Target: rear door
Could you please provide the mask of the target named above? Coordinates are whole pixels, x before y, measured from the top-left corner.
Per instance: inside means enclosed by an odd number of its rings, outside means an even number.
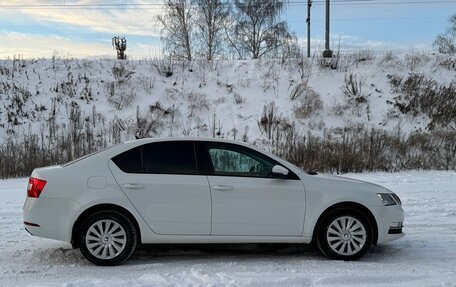
[[[212,228],[211,235],[270,236],[301,236],[303,227],[305,210],[305,193],[303,183],[290,171],[289,178],[272,178],[272,167],[278,163],[274,160],[254,150],[239,145],[227,143],[208,142],[204,144],[205,148],[198,147],[199,153],[205,153],[198,158],[204,158],[212,195]]]
[[[142,146],[134,148],[115,157],[109,162],[109,166],[116,180],[128,198],[134,205],[154,232],[159,234],[180,235],[209,235],[211,226],[211,197],[207,178],[203,175],[198,175],[197,162],[195,155],[194,145],[193,141],[172,141],[168,142],[159,142],[146,144]]]

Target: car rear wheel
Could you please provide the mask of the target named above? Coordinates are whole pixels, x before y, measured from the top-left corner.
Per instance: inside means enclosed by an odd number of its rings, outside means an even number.
[[[108,212],[98,212],[88,217],[81,226],[79,237],[79,245],[81,252],[86,259],[98,265],[109,266],[120,264],[129,258],[136,248],[137,239],[137,235],[135,227],[129,219],[118,212],[112,211]]]
[[[333,212],[327,215],[320,226],[318,241],[318,247],[324,254],[334,259],[341,260],[354,260],[358,259],[364,255],[371,245],[373,236],[371,226],[368,219],[361,213],[355,210],[345,210],[341,209]]]

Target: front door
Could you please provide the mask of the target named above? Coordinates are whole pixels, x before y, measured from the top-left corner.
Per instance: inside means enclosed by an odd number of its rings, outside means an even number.
[[[207,142],[205,150],[206,154],[210,159],[211,169],[208,176],[212,197],[212,228],[211,235],[270,236],[301,236],[303,228],[305,207],[305,193],[303,184],[297,177],[285,179],[272,177],[272,167],[278,163],[274,160],[254,150],[234,144]]]

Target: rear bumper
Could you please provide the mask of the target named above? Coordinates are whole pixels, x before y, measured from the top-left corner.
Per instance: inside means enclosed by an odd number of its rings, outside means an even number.
[[[23,210],[24,226],[27,231],[34,236],[70,242],[71,238],[71,231],[73,220],[72,216],[81,206],[75,201],[66,199],[46,198],[30,198],[28,197],[24,204]]]

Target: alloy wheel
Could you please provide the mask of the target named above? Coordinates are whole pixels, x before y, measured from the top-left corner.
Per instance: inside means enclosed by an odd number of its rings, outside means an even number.
[[[351,216],[342,216],[334,219],[329,225],[326,233],[326,237],[329,247],[335,252],[340,255],[346,256],[350,256],[355,254],[359,252],[363,247],[366,242],[367,234],[366,230],[362,222],[355,218]]]
[[[91,254],[97,258],[105,260],[115,258],[124,250],[127,243],[127,236],[125,231],[123,227],[118,223],[112,220],[108,219],[104,219],[96,222],[91,225],[87,230],[85,238],[85,242],[87,249]]]

